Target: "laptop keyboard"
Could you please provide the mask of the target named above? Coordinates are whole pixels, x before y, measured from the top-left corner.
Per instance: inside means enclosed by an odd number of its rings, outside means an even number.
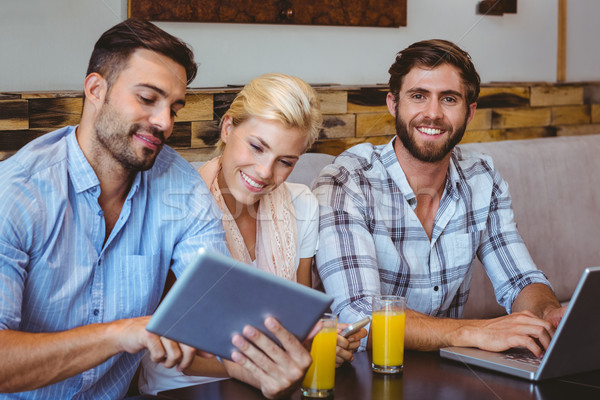
[[[535,366],[540,366],[541,359],[537,358],[534,354],[527,350],[517,349],[513,349],[504,353],[504,358],[510,360],[516,361]]]

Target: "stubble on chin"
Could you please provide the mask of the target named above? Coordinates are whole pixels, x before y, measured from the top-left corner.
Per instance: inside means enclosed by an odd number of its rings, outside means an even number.
[[[399,110],[397,110],[395,119],[396,131],[396,135],[400,140],[402,144],[411,155],[411,156],[420,161],[430,163],[438,162],[445,158],[463,138],[467,123],[467,116],[465,116],[464,123],[455,131],[450,127],[443,127],[433,122],[422,121],[411,126],[404,121],[400,116]],[[426,143],[420,146],[415,137],[416,133],[413,134],[419,124],[431,126],[438,126],[447,131],[445,140],[439,145],[432,143]]]
[[[131,172],[144,171],[152,168],[157,157],[161,150],[163,145],[158,146],[156,151],[145,147],[141,149],[142,156],[137,155],[133,143],[133,138],[134,134],[143,128],[138,124],[129,124],[117,113],[111,110],[110,105],[105,104],[98,117],[94,125],[96,141],[100,147],[98,150],[103,160],[107,161],[111,159],[115,161],[124,169]],[[163,132],[150,129],[150,132],[164,143],[164,136]]]

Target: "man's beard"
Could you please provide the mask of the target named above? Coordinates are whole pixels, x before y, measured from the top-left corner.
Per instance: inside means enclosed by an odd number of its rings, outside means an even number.
[[[422,162],[435,163],[445,158],[462,139],[466,129],[469,109],[467,112],[463,124],[455,131],[450,132],[449,127],[443,127],[442,129],[447,130],[447,138],[441,143],[426,143],[420,146],[414,137],[419,133],[411,134],[416,131],[416,125],[424,125],[432,127],[440,127],[440,125],[431,120],[423,120],[411,127],[401,118],[397,108],[395,123],[397,136],[401,141],[403,145],[413,157]]]
[[[110,156],[120,164],[125,169],[131,171],[144,171],[150,169],[153,165],[157,156],[161,149],[162,145],[155,151],[148,148],[142,148],[144,156],[138,157],[135,152],[131,142],[133,135],[137,132],[141,130],[148,132],[160,139],[164,144],[164,132],[152,126],[144,127],[137,123],[129,125],[127,121],[109,103],[107,98],[102,108],[95,123],[96,137],[101,146],[107,151]]]

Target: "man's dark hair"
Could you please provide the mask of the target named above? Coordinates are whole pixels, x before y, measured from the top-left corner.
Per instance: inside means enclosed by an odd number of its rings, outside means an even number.
[[[197,68],[191,48],[184,42],[166,32],[150,22],[134,18],[129,18],[106,31],[98,40],[95,45],[89,63],[86,76],[94,72],[98,73],[106,79],[109,87],[113,84],[120,72],[126,68],[128,60],[132,53],[138,49],[145,49],[157,52],[170,58],[185,68],[188,85],[196,76]]]
[[[404,76],[408,74],[413,67],[432,68],[445,64],[449,64],[459,69],[465,87],[467,104],[471,104],[477,101],[480,89],[480,78],[472,62],[469,54],[453,43],[445,40],[437,39],[433,39],[414,43],[397,54],[396,60],[389,70],[390,76],[389,83],[390,91],[394,96],[395,100],[398,101],[399,93]]]

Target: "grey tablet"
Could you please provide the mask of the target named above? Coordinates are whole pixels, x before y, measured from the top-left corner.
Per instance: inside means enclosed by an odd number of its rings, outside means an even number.
[[[264,326],[264,319],[270,315],[277,319],[283,326],[300,340],[304,340],[322,314],[327,311],[333,300],[330,296],[318,291],[273,275],[219,254],[200,249],[197,258],[178,279],[157,309],[147,325],[146,329],[154,333],[228,359],[235,348],[231,342],[233,335],[241,332],[244,326],[251,325],[278,342]]]

